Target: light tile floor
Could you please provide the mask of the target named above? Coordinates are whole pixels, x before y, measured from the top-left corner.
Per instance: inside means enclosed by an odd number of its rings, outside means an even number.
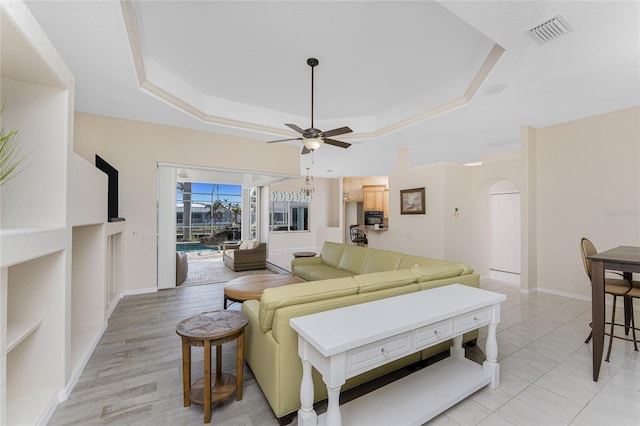
[[[499,362],[501,366],[501,386],[494,390],[485,388],[430,421],[430,425],[640,425],[640,353],[633,350],[633,343],[618,339],[614,340],[610,362],[603,362],[598,382],[592,381],[592,345],[583,343],[590,331],[591,305],[587,302],[542,293],[520,294],[518,283],[494,279],[481,280],[482,288],[507,294],[507,301],[502,304],[502,321],[498,328]],[[477,343],[484,349],[486,332],[484,328]],[[616,314],[622,317],[622,308]],[[607,306],[607,318],[611,314]],[[605,338],[605,349],[609,341]],[[636,309],[636,319],[640,317]]]
[[[591,346],[583,343],[589,332],[590,303],[544,293],[520,294],[518,283],[502,279],[481,279],[481,287],[506,294],[508,299],[502,305],[502,321],[498,328],[499,360],[501,367],[501,385],[495,390],[484,388],[430,421],[432,425],[640,425],[640,353],[633,351],[633,343],[615,339],[610,363],[603,362],[598,383],[592,381]],[[202,423],[202,407],[183,408],[179,342],[174,330],[178,320],[205,310],[220,309],[222,301],[222,284],[173,289],[151,294],[125,297],[113,313],[107,330],[69,399],[58,407],[51,420],[51,425],[90,424],[145,425],[149,424],[184,425]],[[278,425],[249,368],[245,368],[245,396],[242,401],[229,401],[215,407],[211,425]],[[193,378],[201,373],[202,351],[194,355]],[[223,368],[233,370],[233,356],[223,356]],[[478,344],[483,349],[487,331],[482,330]],[[235,349],[233,343],[223,350],[231,355]]]

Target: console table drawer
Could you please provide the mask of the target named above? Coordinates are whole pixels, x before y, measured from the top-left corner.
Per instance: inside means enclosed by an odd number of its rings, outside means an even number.
[[[454,332],[457,333],[463,332],[477,328],[490,323],[492,309],[490,307],[477,310],[460,316],[454,319]]]
[[[347,352],[346,357],[346,369],[347,377],[352,377],[362,372],[370,370],[378,366],[383,365],[393,360],[398,359],[413,352],[411,338],[411,332],[407,332],[402,334],[385,339],[354,349]]]
[[[420,350],[451,338],[453,333],[453,320],[447,320],[439,323],[429,325],[415,330],[415,334],[414,337],[416,350]]]

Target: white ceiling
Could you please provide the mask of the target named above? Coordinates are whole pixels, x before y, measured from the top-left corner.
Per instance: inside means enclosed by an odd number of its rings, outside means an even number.
[[[283,123],[293,123],[305,129],[310,125],[310,70],[305,59],[315,56],[321,62],[315,70],[315,127],[326,130],[347,125],[355,133],[335,138],[353,143],[349,150],[325,145],[312,155],[302,156],[301,173],[309,166],[313,175],[327,177],[387,174],[397,167],[398,151],[408,152],[412,166],[442,161],[465,163],[479,160],[483,154],[517,148],[521,125],[541,127],[640,104],[640,2],[594,1],[469,1],[341,1],[254,1],[30,1],[26,2],[76,77],[76,110],[253,138],[263,141],[296,136]],[[527,36],[527,30],[559,14],[572,26],[572,32],[541,46]]]

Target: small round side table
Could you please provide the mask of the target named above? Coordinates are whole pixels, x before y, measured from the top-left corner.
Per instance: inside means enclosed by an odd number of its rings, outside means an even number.
[[[244,330],[248,323],[248,318],[244,313],[236,311],[213,311],[199,314],[181,321],[176,325],[176,333],[181,337],[182,343],[183,387],[184,407],[189,407],[192,403],[204,405],[204,423],[211,423],[211,404],[224,401],[236,392],[236,400],[242,400],[243,365],[244,361]],[[222,355],[222,344],[237,339],[236,370],[236,376],[221,373]],[[191,384],[191,346],[204,347],[204,378]],[[211,346],[216,346],[216,374],[211,374]]]

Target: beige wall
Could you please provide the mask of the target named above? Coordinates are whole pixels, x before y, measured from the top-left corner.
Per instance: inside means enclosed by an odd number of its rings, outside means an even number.
[[[523,127],[521,149],[514,154],[486,157],[481,167],[466,167],[449,163],[441,163],[393,171],[389,177],[389,231],[368,232],[370,247],[468,263],[483,275],[488,274],[490,262],[490,217],[489,196],[491,185],[506,179],[520,190],[522,202],[522,276],[524,291],[540,290],[579,297],[588,297],[589,290],[579,256],[578,243],[581,236],[588,236],[601,251],[619,245],[640,245],[640,107],[635,107],[542,129]],[[121,171],[121,215],[127,218],[125,282],[129,290],[155,287],[155,238],[142,233],[137,237],[131,237],[131,230],[155,230],[156,162],[166,162],[298,174],[298,153],[295,147],[268,145],[237,138],[84,114],[76,114],[76,151],[91,162],[95,153],[102,155]],[[342,195],[336,180],[317,179],[312,212],[312,234],[270,236],[271,248],[320,247],[325,231],[337,226]],[[426,188],[426,215],[399,215],[399,190],[422,186]],[[241,149],[248,144],[257,155],[243,159]],[[293,190],[299,190],[300,180],[287,183]],[[220,157],[220,151],[238,153]],[[459,207],[459,216],[453,216],[453,207]]]
[[[580,237],[588,237],[600,251],[622,245],[640,245],[640,106],[537,130],[538,184],[538,288],[586,296],[590,295],[590,288],[583,268],[579,251]]]
[[[389,174],[389,229],[385,231],[367,230],[368,246],[374,248],[398,251],[409,254],[437,258],[444,258],[444,242],[445,234],[443,226],[444,214],[443,210],[445,185],[444,178],[445,165],[441,163],[398,170]],[[426,213],[422,215],[400,215],[400,190],[425,187],[425,207]]]
[[[98,154],[119,170],[120,195],[119,200],[119,215],[126,218],[124,279],[126,292],[143,291],[156,288],[157,257],[156,252],[157,204],[156,171],[159,162],[219,168],[295,175],[299,175],[299,148],[287,145],[275,145],[248,139],[236,137],[82,113],[75,113],[74,151],[89,162],[94,163],[94,155]]]
[[[390,231],[369,234],[369,246],[467,263],[482,275],[488,275],[490,263],[490,189],[496,183],[506,180],[520,191],[522,203],[522,291],[529,292],[538,290],[587,299],[590,291],[579,253],[579,241],[582,236],[588,236],[601,251],[620,245],[640,245],[640,106],[622,110],[541,129],[523,126],[521,149],[516,152],[483,158],[483,166],[471,167],[442,163],[394,171],[389,177]],[[426,215],[399,215],[399,190],[426,186]],[[457,205],[460,215],[453,217],[453,209]]]

